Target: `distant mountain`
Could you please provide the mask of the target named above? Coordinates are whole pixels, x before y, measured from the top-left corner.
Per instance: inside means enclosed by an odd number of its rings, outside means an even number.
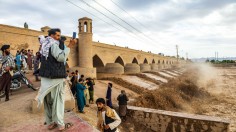
[[[207,58],[192,58],[191,60],[194,62],[205,62],[208,58],[208,60],[212,60],[216,58],[214,57],[211,57]],[[236,57],[226,57],[222,58],[218,58],[219,61],[226,60],[236,60]]]

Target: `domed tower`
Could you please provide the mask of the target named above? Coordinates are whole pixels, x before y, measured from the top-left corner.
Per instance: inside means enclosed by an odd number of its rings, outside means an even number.
[[[78,47],[79,55],[78,59],[79,67],[86,68],[93,68],[92,59],[92,27],[92,19],[86,17],[82,17],[84,18],[79,19],[79,45]]]

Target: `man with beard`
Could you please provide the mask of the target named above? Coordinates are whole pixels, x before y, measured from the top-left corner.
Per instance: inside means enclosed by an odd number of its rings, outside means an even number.
[[[61,29],[50,29],[48,32],[48,37],[41,41],[40,42],[42,46],[40,51],[41,55],[41,65],[40,69],[39,74],[41,77],[41,87],[38,96],[38,107],[40,107],[43,103],[44,105],[44,111],[46,119],[46,123],[48,126],[49,131],[58,127],[60,131],[64,131],[69,128],[74,124],[68,123],[64,124],[64,114],[65,90],[65,86],[66,70],[65,61],[69,55],[70,49],[76,43],[75,40],[70,40],[70,45],[66,46],[63,41],[60,40],[61,33]]]
[[[98,120],[97,125],[98,129],[102,132],[118,132],[118,129],[117,128],[121,122],[121,119],[120,118],[114,109],[112,109],[109,107],[105,105],[105,100],[102,98],[98,98],[96,101],[96,102],[98,109]]]
[[[10,45],[3,45],[1,48],[3,56],[2,63],[1,61],[2,65],[0,71],[0,77],[1,75],[0,84],[0,91],[5,90],[6,97],[5,101],[9,101],[9,93],[11,84],[12,74],[11,76],[10,71],[12,71],[15,66],[14,60],[12,56],[11,54],[10,56]]]

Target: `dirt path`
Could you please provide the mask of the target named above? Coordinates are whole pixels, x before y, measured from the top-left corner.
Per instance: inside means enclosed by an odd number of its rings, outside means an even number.
[[[31,124],[35,124],[40,125],[43,130],[46,126],[43,125],[44,121],[44,117],[43,113],[36,114],[32,114],[31,109],[31,100],[34,99],[37,94],[37,91],[33,91],[25,86],[17,91],[13,92],[13,95],[10,96],[10,101],[6,102],[5,102],[3,98],[1,102],[0,100],[0,132],[10,131],[14,131],[22,129],[22,127],[27,126]],[[85,121],[86,121],[91,125],[95,127],[96,127],[97,119],[97,107],[95,104],[91,104],[90,107],[85,107],[85,114],[77,113],[76,114]],[[136,97],[138,95],[130,90],[124,88],[114,83],[113,84],[113,89],[112,93],[113,105],[117,105],[116,97],[119,95],[121,90],[126,90],[127,94],[131,99]],[[101,97],[105,98],[106,94],[107,86],[108,81],[101,80],[103,81],[96,81],[95,90],[95,100],[96,98]],[[40,82],[35,82],[33,77],[32,74],[27,74],[27,77],[33,82],[35,87],[39,87],[40,86]],[[37,130],[40,131],[42,130]]]
[[[40,122],[43,124],[44,120],[40,117],[44,117],[43,116],[42,114],[32,114],[31,111],[31,106],[30,108],[31,100],[37,95],[37,91],[33,91],[33,90],[24,85],[22,88],[17,91],[15,91],[14,90],[13,95],[10,96],[10,101],[6,102],[5,102],[3,98],[1,102],[0,100],[0,131],[11,130],[11,128],[16,128],[21,127],[18,125],[22,125],[31,123]],[[33,82],[35,87],[39,87],[40,83],[41,82],[36,82],[35,83],[34,78],[31,74],[27,74],[27,77]]]

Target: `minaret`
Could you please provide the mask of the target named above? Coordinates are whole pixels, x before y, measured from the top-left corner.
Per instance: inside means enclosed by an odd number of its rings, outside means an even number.
[[[79,67],[84,68],[93,68],[92,51],[92,19],[86,17],[82,17],[84,18],[79,19],[79,45],[78,47],[79,55],[78,59]]]

